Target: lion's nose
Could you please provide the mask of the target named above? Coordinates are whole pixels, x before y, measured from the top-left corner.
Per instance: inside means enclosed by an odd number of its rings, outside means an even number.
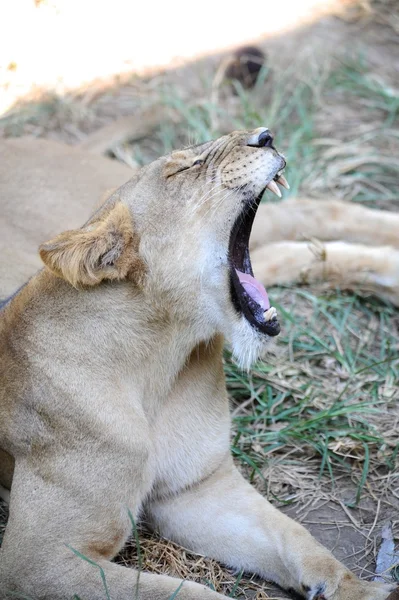
[[[270,131],[266,128],[262,128],[259,133],[259,129],[253,133],[247,143],[249,146],[258,147],[272,147],[273,143],[273,137]]]
[[[259,135],[258,140],[258,145],[261,147],[271,147],[273,142],[273,137],[270,132],[269,130],[265,130]]]

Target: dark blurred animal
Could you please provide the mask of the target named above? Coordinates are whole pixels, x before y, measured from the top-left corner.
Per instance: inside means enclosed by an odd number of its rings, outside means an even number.
[[[235,51],[226,64],[225,77],[230,80],[239,82],[245,89],[249,89],[255,86],[257,80],[261,70],[266,65],[266,55],[261,49],[255,46],[245,46]]]

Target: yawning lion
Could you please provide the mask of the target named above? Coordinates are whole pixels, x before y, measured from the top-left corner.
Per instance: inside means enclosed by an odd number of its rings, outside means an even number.
[[[0,480],[6,488],[12,483],[9,520],[0,554],[0,598],[19,597],[46,600],[102,600],[107,597],[116,600],[209,600],[223,597],[204,586],[167,577],[140,573],[110,562],[125,544],[133,525],[143,512],[161,534],[237,569],[249,570],[313,600],[385,600],[391,586],[359,581],[301,526],[274,508],[245,481],[234,466],[229,449],[230,417],[222,363],[223,340],[230,344],[236,360],[246,369],[267,350],[271,338],[279,333],[278,319],[262,284],[254,278],[248,247],[252,224],[264,189],[286,183],[282,172],[286,165],[267,128],[242,131],[165,156],[138,171],[129,182],[120,187],[82,227],[65,231],[40,246],[40,254],[45,266],[4,305],[0,322],[1,370],[0,409]],[[41,200],[33,184],[29,189],[33,203]]]

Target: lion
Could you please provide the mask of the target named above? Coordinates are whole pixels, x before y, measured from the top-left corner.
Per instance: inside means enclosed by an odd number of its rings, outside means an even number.
[[[38,144],[32,160],[45,168],[28,168],[15,159],[22,175],[17,179],[9,151],[4,183],[5,217],[18,241],[29,234],[34,210],[44,217],[31,237],[51,230],[51,240],[40,244],[40,256],[45,266],[4,303],[0,324],[1,366],[0,411],[0,483],[10,490],[10,515],[0,553],[0,598],[21,597],[37,600],[79,599],[216,600],[224,597],[201,584],[135,571],[112,562],[142,514],[165,537],[237,569],[253,572],[311,600],[385,600],[393,586],[359,580],[300,525],[276,509],[247,482],[233,464],[229,446],[230,416],[222,360],[223,343],[228,341],[237,362],[245,369],[267,352],[280,327],[264,286],[254,277],[249,248],[250,235],[264,190],[278,191],[278,184],[287,185],[283,172],[287,163],[266,127],[250,131],[236,131],[218,139],[171,153],[138,170],[125,184],[127,172],[114,164],[108,175],[83,163],[78,151],[65,150],[80,166],[82,181],[55,143],[44,157]],[[57,236],[52,229],[68,223],[58,209],[63,206],[72,220],[84,218],[87,200],[73,200],[92,187],[112,187],[119,176],[121,184],[81,227],[76,224]],[[22,142],[6,142],[13,156],[26,152]],[[15,272],[14,287],[37,265],[31,263],[24,272]],[[32,239],[21,249],[20,259],[29,248]],[[10,293],[10,277],[2,294]],[[49,190],[45,181],[56,184]],[[11,236],[4,244],[14,245]]]

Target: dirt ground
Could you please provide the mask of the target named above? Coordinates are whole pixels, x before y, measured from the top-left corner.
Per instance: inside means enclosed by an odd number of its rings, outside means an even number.
[[[263,42],[269,72],[252,95],[232,92],[230,85],[212,86],[221,55],[145,79],[132,78],[112,86],[100,84],[64,98],[50,98],[17,107],[0,121],[0,136],[26,135],[56,139],[72,144],[96,144],[95,132],[108,125],[111,139],[118,119],[126,116],[129,135],[115,137],[118,143],[110,143],[113,157],[133,166],[144,163],[178,145],[258,122],[267,104],[269,117],[277,123],[276,136],[283,141],[288,125],[292,163],[293,192],[314,197],[329,196],[361,202],[389,210],[398,210],[399,142],[399,8],[395,2],[361,3],[363,8],[342,18],[324,18],[315,24]],[[226,370],[235,418],[234,433],[241,440],[233,444],[238,464],[263,494],[288,514],[303,523],[328,549],[363,578],[374,577],[383,526],[390,522],[396,541],[399,537],[398,382],[399,316],[396,310],[373,299],[353,299],[348,296],[326,297],[321,287],[309,291],[280,289],[273,292],[277,301],[307,322],[305,333],[291,326],[281,343],[281,353],[271,360],[269,368],[256,370],[244,385],[227,357]],[[253,578],[239,575],[147,532],[144,524],[141,535],[142,568],[210,583],[219,591],[241,598],[289,598],[279,589]],[[390,363],[386,370],[364,375],[328,354],[323,355],[304,341],[315,318],[315,307],[326,306],[340,316],[349,306],[354,320],[338,337],[345,356],[346,347],[351,348],[353,330],[360,331],[364,360],[373,357]],[[327,414],[326,421],[332,432],[325,445],[329,468],[324,466],[318,427],[306,429],[306,437],[292,435],[275,447],[253,440],[241,425],[248,416],[261,432],[305,419],[308,425],[316,411],[327,411],[336,406],[337,396],[352,407],[371,398],[377,403],[360,417]],[[270,388],[274,398],[281,394],[287,405],[300,407],[292,417],[266,423],[263,413],[258,413],[260,398]],[[299,84],[307,88],[303,106],[300,98],[294,112],[283,113]],[[133,541],[117,560],[127,564],[138,564],[137,546]],[[7,507],[0,503],[0,523],[6,521]],[[287,72],[292,80],[280,85],[280,80]],[[326,335],[335,336],[331,320]],[[143,127],[142,110],[149,117]],[[310,132],[303,130],[303,123],[309,123]],[[358,436],[356,427],[362,427],[362,438]]]

